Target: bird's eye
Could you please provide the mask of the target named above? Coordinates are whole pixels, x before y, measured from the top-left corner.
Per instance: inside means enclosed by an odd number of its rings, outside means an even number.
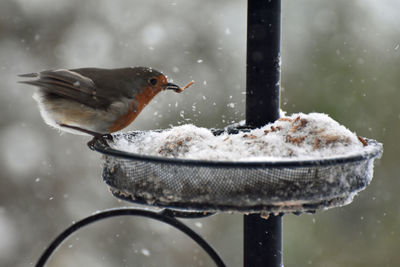
[[[157,84],[157,82],[158,82],[156,78],[150,78],[148,82],[152,85],[153,85],[153,86]]]

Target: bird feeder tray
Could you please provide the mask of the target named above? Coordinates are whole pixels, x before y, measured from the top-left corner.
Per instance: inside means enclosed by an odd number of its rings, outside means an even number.
[[[188,159],[168,158],[130,153],[113,148],[113,144],[122,141],[135,142],[135,137],[142,132],[137,131],[124,134],[113,134],[113,141],[109,141],[105,138],[94,139],[90,147],[104,155],[103,172],[103,178],[109,187],[112,194],[118,198],[135,203],[186,211],[216,212],[271,213],[292,212],[296,213],[313,212],[318,209],[326,209],[351,203],[355,195],[370,183],[373,175],[374,160],[382,155],[382,145],[373,139],[365,139],[367,144],[356,154],[345,157],[340,156],[313,160],[286,160],[255,162],[240,162],[196,160]],[[212,130],[215,135],[221,134],[225,130]]]

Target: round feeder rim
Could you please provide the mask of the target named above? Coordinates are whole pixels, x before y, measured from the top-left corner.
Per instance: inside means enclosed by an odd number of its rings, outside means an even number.
[[[91,149],[106,155],[132,160],[147,161],[147,162],[168,164],[181,165],[185,165],[209,167],[259,168],[274,167],[274,168],[281,167],[291,168],[298,167],[325,166],[361,161],[370,159],[380,157],[382,153],[382,144],[372,139],[365,138],[368,146],[364,146],[360,153],[343,157],[338,156],[320,159],[294,160],[261,161],[219,161],[203,160],[174,158],[170,158],[148,155],[138,154],[115,149],[110,147],[107,142],[106,138],[102,137],[93,140],[94,142],[88,145]],[[127,134],[117,134],[113,136],[124,136],[142,132],[144,131],[139,131],[135,132],[131,132]]]

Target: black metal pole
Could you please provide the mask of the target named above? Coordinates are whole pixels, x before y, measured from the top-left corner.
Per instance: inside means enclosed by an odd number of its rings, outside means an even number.
[[[247,78],[246,85],[247,89],[246,104],[246,125],[258,127],[274,121],[279,118],[280,98],[280,23],[281,19],[280,12],[281,5],[279,0],[248,0],[248,19],[247,42]]]
[[[282,267],[282,217],[280,216],[270,215],[268,219],[262,219],[259,214],[244,215],[244,267],[256,267],[260,266],[276,267]]]
[[[246,85],[247,89],[246,100],[246,124],[250,126],[258,127],[262,126],[279,118],[280,96],[280,43],[281,21],[281,0],[248,0],[248,21],[247,44],[247,78]],[[268,219],[261,218],[259,214],[244,215],[244,267],[263,266],[279,267],[282,266],[282,217],[271,214]]]

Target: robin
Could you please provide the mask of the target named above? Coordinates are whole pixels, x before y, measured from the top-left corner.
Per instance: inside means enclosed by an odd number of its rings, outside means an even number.
[[[131,67],[129,68],[109,69],[91,68],[48,70],[37,73],[23,74],[18,76],[37,79],[20,82],[40,87],[38,91],[34,94],[34,98],[38,103],[41,115],[47,124],[64,131],[79,134],[87,134],[98,137],[118,131],[128,126],[139,114],[148,103],[160,92],[166,90],[172,90],[179,93],[191,85],[193,81],[182,88],[168,81],[165,75],[153,69],[145,67]]]

